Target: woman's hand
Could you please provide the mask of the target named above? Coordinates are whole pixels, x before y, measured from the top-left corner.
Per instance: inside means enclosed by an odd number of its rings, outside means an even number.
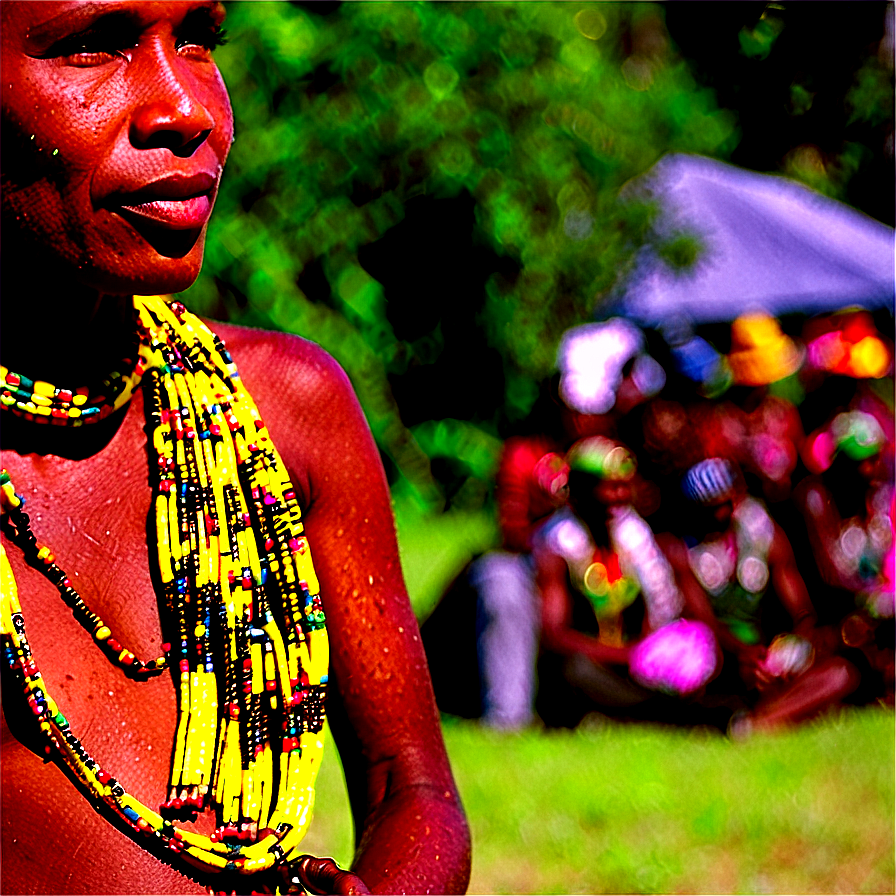
[[[290,864],[285,872],[292,892],[298,887],[311,894],[340,894],[340,896],[360,896],[371,893],[360,877],[353,873],[340,868],[332,858],[305,855]]]

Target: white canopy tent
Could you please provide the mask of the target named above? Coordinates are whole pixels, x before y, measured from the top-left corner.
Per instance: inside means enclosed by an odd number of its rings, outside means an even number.
[[[760,308],[777,315],[793,312],[813,313],[857,304],[870,309],[894,306],[894,230],[852,208],[784,177],[757,173],[699,156],[672,154],[661,159],[649,172],[629,184],[623,194],[652,198],[662,209],[657,226],[661,233],[689,232],[698,237],[704,247],[693,267],[680,273],[646,250],[610,308],[646,326],[657,326],[670,317],[686,316],[696,323],[731,320],[749,309]]]

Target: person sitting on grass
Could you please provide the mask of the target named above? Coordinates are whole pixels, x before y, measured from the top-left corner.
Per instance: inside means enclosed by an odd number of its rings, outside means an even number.
[[[710,628],[695,618],[707,614],[707,608],[693,605],[706,601],[685,567],[677,575],[667,556],[675,540],[670,536],[655,537],[647,523],[630,504],[637,471],[635,457],[623,444],[602,436],[592,436],[575,443],[567,454],[569,469],[569,507],[556,512],[537,535],[533,554],[542,606],[542,627],[538,711],[546,724],[573,726],[588,712],[679,722],[682,712],[678,698],[695,696],[715,674],[719,652]]]
[[[829,632],[817,626],[817,615],[795,563],[790,543],[780,526],[772,520],[762,503],[748,494],[740,469],[733,461],[710,457],[693,466],[683,478],[683,492],[698,512],[693,532],[687,537],[687,562],[707,595],[714,611],[713,628],[726,657],[723,673],[713,687],[727,687],[744,696],[750,708],[734,714],[731,732],[740,736],[752,729],[769,729],[805,720],[840,702],[858,686],[858,673],[850,663],[834,654]],[[792,631],[768,640],[761,623],[770,588],[792,622]],[[681,567],[685,561],[678,556],[676,566]]]

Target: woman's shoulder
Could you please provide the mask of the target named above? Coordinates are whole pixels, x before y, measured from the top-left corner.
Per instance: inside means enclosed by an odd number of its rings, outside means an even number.
[[[206,321],[208,327],[221,338],[230,352],[242,376],[247,376],[293,390],[298,388],[304,391],[335,390],[351,389],[343,369],[331,355],[316,343],[298,335],[215,321]]]
[[[242,383],[254,401],[280,452],[294,476],[294,484],[310,501],[314,481],[325,480],[335,453],[348,465],[350,450],[369,440],[369,429],[349,378],[336,360],[316,343],[296,335],[209,321],[209,326],[223,341],[238,369]]]

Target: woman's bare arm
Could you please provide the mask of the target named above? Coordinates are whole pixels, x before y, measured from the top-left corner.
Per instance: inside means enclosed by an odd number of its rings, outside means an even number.
[[[296,471],[295,486],[305,494],[305,523],[326,612],[331,651],[328,715],[342,761],[356,827],[357,851],[353,867],[373,892],[464,892],[471,868],[469,831],[449,766],[419,632],[403,582],[388,489],[377,448],[346,376],[332,359],[315,346],[290,337],[273,337],[279,343],[275,352],[250,352],[254,362],[242,373],[253,394],[265,392],[267,408],[257,399],[273,438],[290,469]],[[267,380],[276,375],[281,386],[278,391],[249,381],[257,374]]]

